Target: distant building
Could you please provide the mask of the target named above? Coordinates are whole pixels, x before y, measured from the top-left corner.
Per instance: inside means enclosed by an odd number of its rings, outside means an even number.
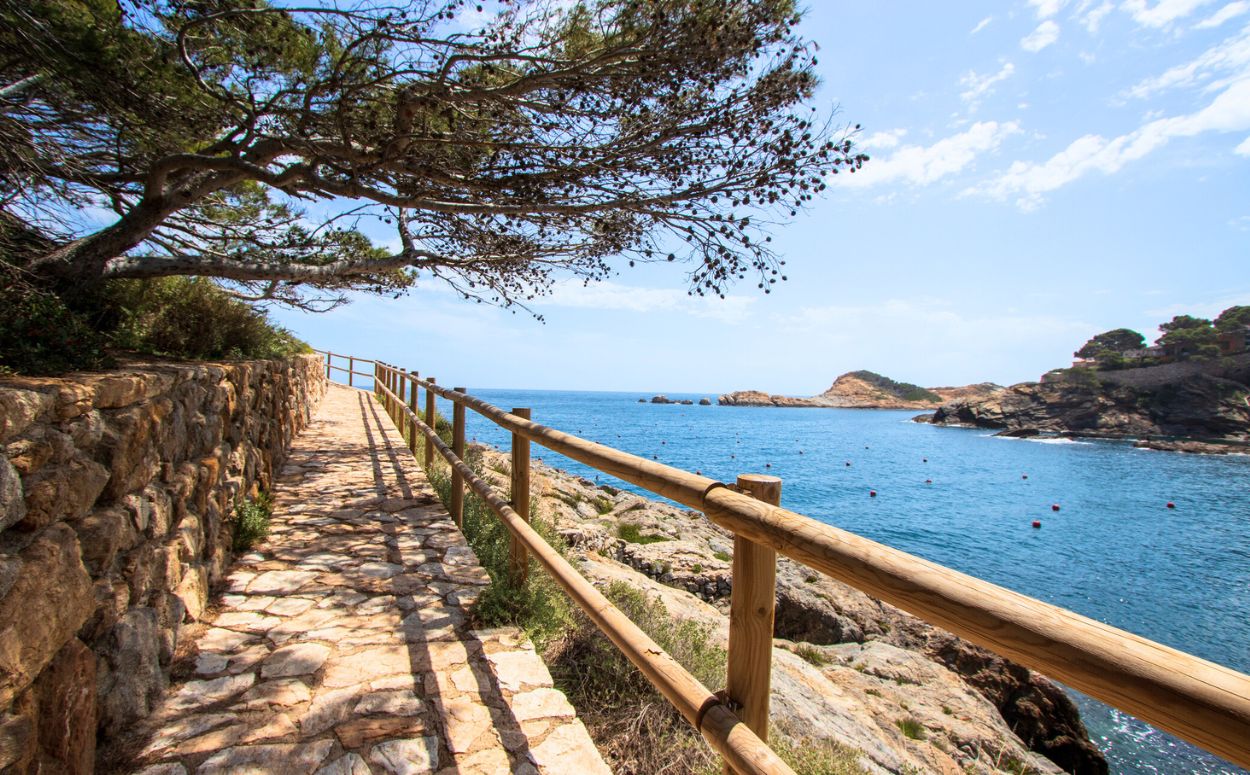
[[[1219,333],[1217,339],[1221,355],[1226,356],[1239,354],[1247,351],[1250,340],[1250,326],[1243,326],[1237,330]]]
[[[1126,360],[1141,360],[1147,358],[1160,358],[1165,355],[1164,348],[1158,345],[1143,348],[1124,351],[1122,354]]]
[[[1083,368],[1094,369],[1098,368],[1098,362],[1096,358],[1088,358],[1076,357],[1072,363],[1072,368]]]

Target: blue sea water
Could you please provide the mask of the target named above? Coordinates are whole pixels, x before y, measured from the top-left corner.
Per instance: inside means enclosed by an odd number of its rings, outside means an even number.
[[[1123,442],[999,439],[984,431],[937,427],[910,422],[913,411],[760,408],[639,404],[637,393],[500,390],[473,390],[474,394],[503,408],[530,407],[536,422],[727,482],[744,472],[771,473],[784,479],[782,504],[794,511],[1230,667],[1250,673],[1250,456],[1214,457],[1141,450]],[[1246,772],[1122,713],[1074,692],[1092,737],[1104,749],[1115,773],[1242,773]],[[600,482],[651,495],[538,446],[533,453],[548,464]],[[506,450],[509,436],[488,421],[469,411],[468,435]],[[668,395],[697,401],[701,395]]]

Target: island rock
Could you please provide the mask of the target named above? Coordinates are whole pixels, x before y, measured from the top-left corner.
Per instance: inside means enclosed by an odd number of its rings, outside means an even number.
[[[988,396],[1001,389],[999,385],[986,383],[957,387],[924,388],[913,384],[898,382],[873,372],[860,370],[843,374],[823,393],[809,397],[795,397],[769,394],[754,390],[738,391],[720,396],[717,403],[728,406],[766,406],[789,407],[902,409],[934,409],[949,401],[974,399]]]

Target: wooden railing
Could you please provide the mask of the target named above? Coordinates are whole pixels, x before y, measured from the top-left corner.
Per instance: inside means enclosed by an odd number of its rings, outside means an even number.
[[[375,364],[376,394],[398,425],[407,424],[415,452],[417,433],[424,435],[427,468],[436,449],[453,468],[452,513],[459,523],[465,483],[506,523],[514,542],[514,569],[526,553],[532,554],[612,641],[683,714],[736,771],[744,773],[791,772],[766,745],[774,596],[775,556],[777,552],[1101,700],[1241,766],[1250,768],[1250,676],[869,540],[780,507],[780,479],[745,474],[732,486],[534,423],[525,409],[508,413],[457,388],[450,390],[410,372],[379,362]],[[528,444],[532,442],[696,510],[735,535],[727,684],[724,696],[714,694],[676,663],[585,580],[528,526]],[[512,502],[506,501],[463,462],[464,436],[463,410],[467,407],[513,434]],[[454,403],[453,446],[449,448],[434,431],[435,394]],[[426,391],[425,421],[416,412],[418,386]]]

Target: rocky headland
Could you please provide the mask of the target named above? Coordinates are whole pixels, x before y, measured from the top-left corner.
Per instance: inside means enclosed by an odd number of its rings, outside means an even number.
[[[1089,739],[1074,704],[1060,687],[1043,677],[783,557],[777,571],[777,608],[773,663],[772,716],[779,729],[801,729],[805,735],[834,739],[861,752],[860,763],[867,772],[1009,773],[1108,773],[1107,762]],[[539,513],[552,520],[587,577],[600,586],[619,580],[662,600],[672,616],[705,623],[722,644],[727,640],[729,602],[733,582],[731,570],[732,536],[698,514],[576,477],[535,462],[532,487]],[[507,489],[509,456],[482,447],[483,475]]]
[[[719,397],[718,404],[729,406],[763,406],[825,408],[919,409],[933,409],[951,401],[981,398],[1002,388],[992,383],[984,383],[960,387],[942,387],[926,388],[911,384],[898,382],[870,371],[861,370],[840,375],[827,390],[815,396],[797,397],[769,394],[755,390],[736,391]]]
[[[1050,373],[1040,382],[1021,383],[981,397],[964,397],[945,403],[924,420],[937,424],[999,429],[1006,435],[1064,435],[1139,439],[1140,447],[1209,453],[1250,451],[1245,445],[1250,442],[1250,354],[1200,363],[1180,363],[1135,369],[1104,371],[1073,369]]]

